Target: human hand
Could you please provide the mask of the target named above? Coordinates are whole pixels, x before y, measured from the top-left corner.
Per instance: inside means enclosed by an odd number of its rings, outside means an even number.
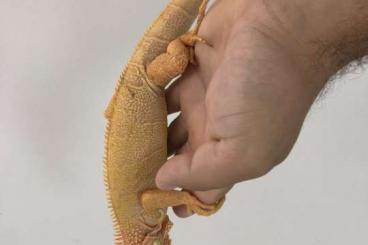
[[[295,4],[289,6],[285,13],[277,12],[282,6],[275,1],[218,0],[204,20],[199,35],[209,42],[211,46],[200,44],[196,46],[196,56],[199,66],[189,67],[186,73],[167,90],[168,112],[172,113],[181,111],[180,116],[170,125],[168,142],[169,154],[176,153],[160,170],[156,179],[158,187],[162,189],[172,189],[178,187],[190,190],[202,201],[210,204],[215,202],[225,195],[236,183],[263,176],[287,157],[297,138],[305,118],[312,104],[327,80],[344,64],[336,64],[323,56],[316,56],[321,47],[313,44],[317,34],[324,30],[301,18],[302,14]],[[176,214],[182,217],[188,216],[184,207],[174,207]],[[310,30],[311,25],[315,30],[303,33],[303,29]]]

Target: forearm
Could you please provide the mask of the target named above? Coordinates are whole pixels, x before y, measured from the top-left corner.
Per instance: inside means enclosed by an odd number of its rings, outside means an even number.
[[[302,7],[311,13],[308,19],[308,26],[311,26],[307,30],[308,39],[315,52],[317,57],[321,60],[324,66],[333,73],[336,72],[349,63],[353,61],[361,58],[368,54],[368,1],[364,0],[319,0],[315,1],[307,0],[294,0],[300,2]]]
[[[268,23],[273,23],[273,29],[282,35],[288,35],[294,41],[295,45],[290,45],[301,59],[299,60],[304,64],[310,64],[311,70],[320,75],[317,79],[323,84],[332,76],[342,68],[351,62],[360,59],[368,54],[368,0],[263,0],[269,19]]]

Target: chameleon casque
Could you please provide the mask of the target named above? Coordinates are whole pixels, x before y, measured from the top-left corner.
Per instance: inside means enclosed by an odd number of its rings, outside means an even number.
[[[185,205],[194,212],[200,215],[211,215],[221,208],[224,199],[212,205],[208,205],[201,202],[189,192],[183,191],[166,191],[158,190],[155,184],[155,177],[157,172],[167,159],[167,112],[164,91],[166,85],[173,79],[184,72],[189,63],[194,63],[194,46],[196,42],[207,43],[197,35],[199,27],[204,17],[208,0],[172,0],[144,35],[119,80],[114,94],[105,112],[107,123],[105,145],[104,175],[109,206],[111,210],[116,236],[116,245],[167,245],[171,244],[168,233],[172,225],[166,214],[167,207]],[[197,16],[197,24],[193,31],[188,31]]]

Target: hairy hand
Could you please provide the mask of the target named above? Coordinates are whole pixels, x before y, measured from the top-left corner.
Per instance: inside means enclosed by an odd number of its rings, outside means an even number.
[[[205,19],[199,34],[209,42],[211,46],[200,44],[196,45],[196,57],[199,65],[189,68],[186,73],[167,90],[167,97],[169,113],[181,112],[180,116],[169,126],[169,154],[176,153],[160,170],[156,179],[158,187],[164,189],[182,188],[192,190],[197,197],[207,203],[214,203],[228,192],[235,183],[263,176],[287,157],[296,140],[309,109],[330,74],[316,74],[312,69],[313,65],[308,57],[312,52],[307,43],[297,36],[299,31],[296,27],[302,27],[305,23],[292,16],[294,23],[283,26],[281,20],[264,1],[224,0],[216,2]],[[189,216],[183,207],[175,207],[174,211],[181,217]]]

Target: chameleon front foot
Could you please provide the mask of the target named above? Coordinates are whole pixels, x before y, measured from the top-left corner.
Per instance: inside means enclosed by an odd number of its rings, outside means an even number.
[[[199,215],[204,216],[208,216],[213,214],[217,212],[223,205],[225,198],[222,199],[216,203],[211,205],[203,203],[190,193],[186,191],[164,191],[156,189],[157,190],[149,190],[144,192],[141,197],[141,203],[144,209],[149,212],[165,209],[169,207],[185,205],[190,210]]]
[[[210,44],[202,37],[198,36],[198,32],[204,18],[208,2],[208,0],[203,0],[200,7],[196,25],[194,29],[182,35],[176,39],[169,43],[166,52],[158,56],[152,61],[146,65],[146,73],[149,80],[156,86],[163,88],[173,79],[184,72],[187,67],[189,63],[196,65],[194,47],[196,43],[202,43],[208,45]]]

